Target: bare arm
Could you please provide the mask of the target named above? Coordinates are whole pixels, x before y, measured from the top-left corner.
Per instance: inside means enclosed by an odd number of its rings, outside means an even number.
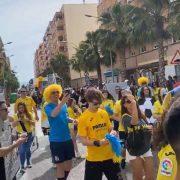
[[[132,102],[134,101],[131,102],[132,106],[132,117],[131,124],[133,125],[137,125],[138,123],[139,118],[138,117],[138,112],[137,108],[136,101]]]
[[[56,117],[58,115],[61,110],[63,105],[69,100],[70,96],[69,94],[66,94],[63,98],[61,102],[60,101],[60,105],[59,103],[56,108],[52,111],[51,116],[52,117]]]
[[[16,148],[21,144],[26,141],[26,138],[22,138],[22,137],[18,139],[14,144],[7,147],[4,147],[0,148],[0,157],[3,157],[10,153],[14,148]]]
[[[94,143],[94,141],[93,140],[89,140],[88,138],[80,136],[80,140],[83,145],[86,146],[95,146]],[[104,139],[102,139],[101,141],[100,139],[100,143],[101,147],[103,145],[109,144],[108,140]]]

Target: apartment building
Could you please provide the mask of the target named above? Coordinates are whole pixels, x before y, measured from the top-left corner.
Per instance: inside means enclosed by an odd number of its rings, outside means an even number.
[[[76,51],[76,49],[81,41],[85,40],[86,36],[85,36],[88,31],[95,31],[98,27],[97,19],[92,18],[88,18],[84,15],[89,14],[97,17],[97,4],[64,4],[59,12],[56,12],[51,22],[50,21],[44,36],[43,41],[40,45],[38,49],[36,50],[34,63],[35,69],[35,75],[37,76],[41,74],[48,66],[50,62],[56,55],[60,53],[66,55],[70,60]],[[85,82],[84,74],[82,73],[82,77],[81,79],[80,74],[71,69],[70,68],[71,83],[72,87],[79,87],[86,83]],[[90,76],[94,77],[97,73],[91,73]]]
[[[148,76],[152,79],[156,79],[158,71],[158,60],[159,62],[158,55],[158,49],[158,48],[156,44],[154,43],[150,44],[146,44],[146,45],[142,47],[136,46],[138,47],[133,47],[126,49],[126,63],[128,79],[130,76],[134,76],[136,78],[140,75],[144,75]],[[176,75],[180,76],[180,65],[173,65],[172,61],[176,54],[177,55],[178,55],[177,51],[180,51],[180,40],[170,39],[165,42],[164,41],[165,53],[165,58],[167,66],[166,67],[167,72],[166,75]],[[116,3],[127,4],[127,3],[132,5],[135,6],[141,7],[141,3],[140,0],[101,0],[98,5],[98,16],[101,16],[102,13],[106,11],[110,8]],[[117,56],[117,60],[115,66],[114,64],[114,69],[118,68],[119,66],[119,60],[120,60]],[[105,68],[105,72],[108,71],[109,73],[109,68]],[[118,77],[119,81],[120,80],[122,78]],[[104,75],[106,76],[106,72]]]

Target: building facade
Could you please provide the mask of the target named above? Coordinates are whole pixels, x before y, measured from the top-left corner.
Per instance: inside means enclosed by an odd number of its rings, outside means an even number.
[[[138,76],[143,75],[145,75],[151,77],[149,78],[153,80],[157,79],[158,73],[158,60],[159,62],[158,55],[158,49],[157,44],[154,43],[150,44],[146,44],[145,46],[141,47],[139,46],[126,49],[126,54],[125,52],[126,59],[127,75],[129,79],[131,77],[129,76],[134,76],[135,80]],[[176,75],[180,76],[180,65],[173,65],[172,61],[175,56],[176,53],[180,51],[180,40],[170,39],[164,42],[165,52],[165,58],[167,66],[166,67],[167,71],[166,76],[171,75],[175,75],[175,71],[176,71]],[[98,5],[98,16],[101,16],[102,13],[106,11],[110,8],[116,3],[120,3],[124,5],[128,3],[134,6],[135,6],[141,7],[141,3],[140,0],[101,0]],[[116,63],[113,68],[118,68],[120,65],[120,60],[117,56],[117,60]],[[118,80],[121,81],[121,77],[118,77]],[[106,73],[107,69],[105,69]]]
[[[95,31],[98,27],[97,19],[91,18],[87,18],[85,15],[87,14],[97,16],[97,4],[66,4],[62,6],[60,11],[55,13],[54,18],[50,21],[44,36],[43,41],[39,46],[40,47],[36,50],[34,62],[35,75],[36,77],[43,73],[44,70],[48,67],[51,60],[58,54],[65,54],[70,60],[76,51],[76,49],[81,41],[85,40],[86,36],[86,32],[91,31]],[[71,83],[72,87],[81,87],[84,83],[84,74],[82,71],[81,75],[70,68]],[[95,73],[91,73],[90,76],[95,76]]]

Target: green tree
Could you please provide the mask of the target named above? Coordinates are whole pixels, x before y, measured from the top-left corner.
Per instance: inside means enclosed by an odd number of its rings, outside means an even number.
[[[83,70],[85,72],[91,72],[96,71],[98,76],[99,84],[100,88],[102,85],[102,74],[101,65],[109,66],[110,65],[110,61],[109,52],[101,48],[100,43],[100,34],[98,29],[97,31],[93,32],[88,32],[86,35],[86,40],[81,42],[77,50],[76,49],[76,53],[72,60],[73,62],[73,69],[77,71],[78,72]],[[113,55],[113,60],[114,58],[114,53]]]
[[[50,65],[51,67],[50,68],[53,72],[54,73],[55,73],[62,79],[64,87],[65,86],[69,86],[70,84],[70,64],[69,60],[66,56],[62,54],[57,54],[59,55],[55,56],[55,58],[51,60]]]
[[[8,94],[12,92],[16,92],[16,91],[20,86],[18,79],[15,72],[10,70],[8,67],[5,67],[4,78],[5,85],[6,91]]]
[[[170,5],[169,10],[169,17],[168,30],[173,38],[176,39],[178,39],[179,41],[180,37],[180,0],[175,0],[177,1],[173,1]]]
[[[122,80],[125,80],[126,78],[126,64],[125,51],[128,46],[129,48],[128,28],[127,20],[128,16],[128,12],[129,14],[133,9],[135,7],[131,6],[127,5],[128,6],[124,6],[119,3],[117,4],[116,4],[110,9],[106,12],[102,14],[102,15],[99,19],[104,30],[101,30],[101,34],[103,38],[101,38],[101,43],[104,49],[108,49],[108,50],[116,52],[117,56],[120,61],[120,67],[119,67]]]
[[[143,0],[142,3],[142,8],[136,8],[132,14],[132,16],[129,23],[130,23],[131,27],[129,29],[129,37],[131,40],[131,44],[134,45],[145,45],[145,44],[150,42],[151,43],[153,42],[157,44],[158,48],[159,64],[159,71],[158,69],[159,75],[159,82],[162,86],[165,82],[165,55],[164,48],[163,43],[164,45],[164,40],[168,39],[171,36],[168,32],[166,27],[167,27],[166,23],[168,19],[165,15],[167,10],[169,10],[169,1],[167,0]]]

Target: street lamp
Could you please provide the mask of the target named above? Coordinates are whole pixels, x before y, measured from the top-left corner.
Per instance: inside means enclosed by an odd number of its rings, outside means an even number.
[[[2,45],[5,45],[3,46],[8,45],[14,43],[12,42],[8,42]]]

